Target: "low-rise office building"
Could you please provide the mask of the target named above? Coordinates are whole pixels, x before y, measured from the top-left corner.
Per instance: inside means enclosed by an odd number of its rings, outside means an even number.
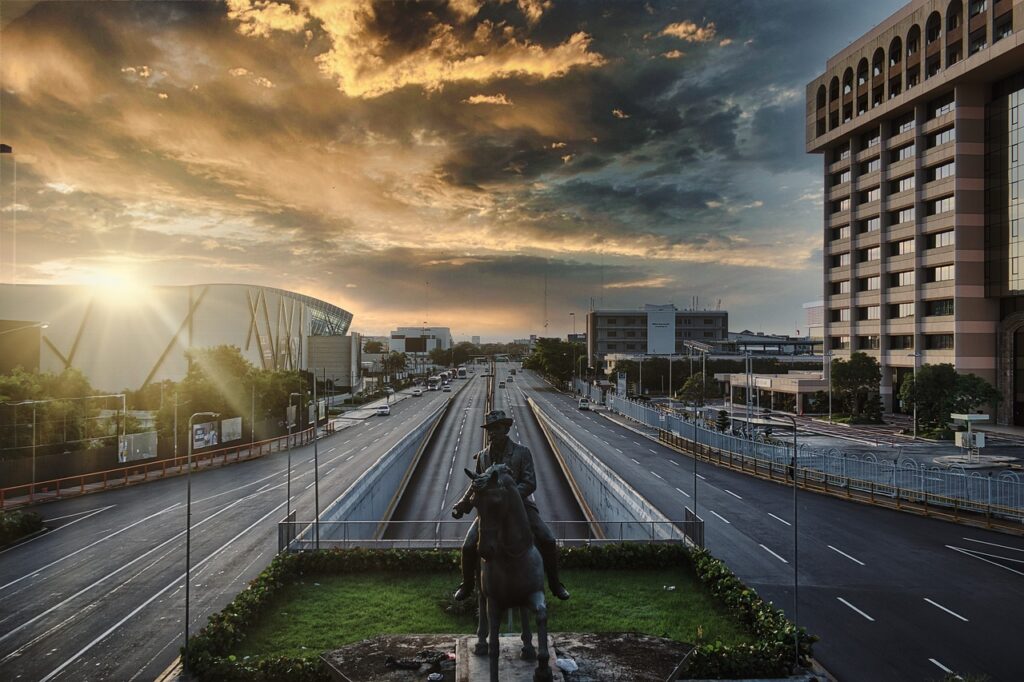
[[[436,349],[448,350],[452,348],[452,339],[450,329],[446,327],[423,327],[400,327],[390,333],[390,350],[394,352],[414,354],[413,353],[426,354]]]
[[[709,344],[728,339],[728,312],[719,310],[679,310],[673,305],[648,305],[638,309],[621,309],[599,310],[588,312],[586,338],[588,355],[594,362],[602,364],[608,354],[672,355],[684,352],[687,342],[697,342]]]

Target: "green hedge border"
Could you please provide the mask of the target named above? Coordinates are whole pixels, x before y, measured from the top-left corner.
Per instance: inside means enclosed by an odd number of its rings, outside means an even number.
[[[0,512],[0,548],[6,547],[43,529],[43,523],[40,515],[31,511],[14,510],[12,511]]]
[[[277,657],[243,661],[228,652],[245,638],[245,628],[265,612],[275,596],[299,577],[333,574],[393,571],[397,572],[454,571],[459,564],[457,551],[349,549],[280,555],[221,611],[212,615],[204,628],[189,643],[192,674],[201,681],[271,681],[328,682],[332,678],[317,654],[303,657]],[[623,543],[598,546],[570,547],[561,549],[561,562],[565,568],[598,569],[630,568],[657,569],[683,566],[693,573],[731,613],[735,614],[758,640],[753,644],[730,646],[719,643],[698,642],[689,659],[686,675],[697,678],[744,677],[778,677],[788,675],[794,665],[794,626],[780,610],[762,600],[722,563],[705,550],[691,550],[681,545]],[[802,663],[810,658],[816,638],[799,629]]]

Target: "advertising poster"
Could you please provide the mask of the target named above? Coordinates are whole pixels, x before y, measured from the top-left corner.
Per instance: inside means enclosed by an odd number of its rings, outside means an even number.
[[[209,447],[219,444],[219,440],[216,428],[216,422],[208,422],[193,425],[192,442],[193,450]]]
[[[226,443],[242,439],[242,417],[234,417],[236,418],[226,419],[221,421],[220,440],[222,443]]]

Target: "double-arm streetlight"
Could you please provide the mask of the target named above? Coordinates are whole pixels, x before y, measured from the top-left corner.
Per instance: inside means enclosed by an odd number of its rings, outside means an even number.
[[[186,563],[185,586],[185,616],[184,635],[185,639],[183,668],[187,675],[189,669],[189,646],[190,570],[191,566],[190,555],[191,519],[191,469],[194,438],[193,424],[196,417],[208,417],[215,418],[220,417],[219,413],[209,412],[199,412],[191,415],[188,421],[188,451],[187,462],[188,468],[186,476]]]
[[[288,441],[286,497],[286,520],[290,520],[290,505],[291,499],[290,488],[291,470],[292,430],[294,425],[294,421],[290,415],[287,415],[288,419]],[[302,393],[292,392],[289,396],[289,400],[288,407],[292,408],[292,398],[297,397],[302,398]],[[296,409],[295,420],[298,416],[298,410],[301,405],[301,403]]]
[[[794,634],[794,668],[798,668],[800,659],[799,640],[798,612],[798,514],[797,493],[798,489],[797,434],[797,425],[794,415],[766,412],[763,417],[772,420],[790,420],[793,430],[793,453],[790,466],[793,484],[793,546],[794,550],[793,563],[793,577],[794,601],[793,612]]]

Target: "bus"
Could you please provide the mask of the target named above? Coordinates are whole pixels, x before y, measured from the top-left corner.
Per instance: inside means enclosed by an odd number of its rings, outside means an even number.
[[[457,379],[468,379],[467,371],[466,367],[459,367],[457,371]]]
[[[441,377],[437,376],[432,376],[427,379],[427,389],[431,391],[438,391],[441,383]]]

